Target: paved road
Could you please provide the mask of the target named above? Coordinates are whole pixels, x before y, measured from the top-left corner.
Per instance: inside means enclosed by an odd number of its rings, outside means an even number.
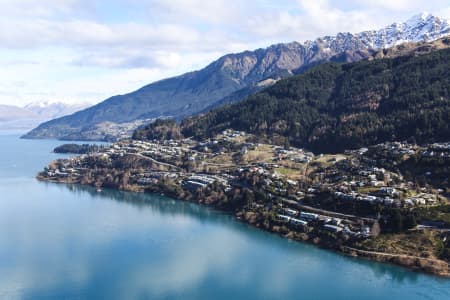
[[[373,223],[377,220],[374,218],[368,218],[347,214],[337,213],[337,212],[325,210],[306,205],[305,205],[300,202],[297,203],[298,208],[320,214],[322,214],[334,217],[340,218],[344,218],[356,221],[361,220],[367,222]]]
[[[181,170],[181,168],[177,166],[170,164],[158,161],[150,157],[143,155],[139,153],[130,153],[127,155],[132,155],[149,160],[156,163],[160,165],[166,166],[172,168],[174,168],[178,170]]]

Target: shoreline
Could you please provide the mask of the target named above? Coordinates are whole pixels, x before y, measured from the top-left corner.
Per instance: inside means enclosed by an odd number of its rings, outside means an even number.
[[[178,201],[184,201],[193,203],[215,209],[218,211],[232,215],[236,220],[257,229],[265,231],[296,242],[301,242],[311,244],[323,249],[354,258],[364,259],[380,263],[388,263],[402,267],[414,272],[419,272],[443,278],[450,278],[450,264],[443,260],[438,259],[414,256],[391,253],[378,252],[355,248],[343,245],[339,245],[333,240],[311,236],[307,233],[300,233],[292,231],[285,233],[276,226],[271,227],[267,227],[255,221],[258,213],[248,211],[244,213],[240,212],[227,211],[217,206],[208,203],[203,199],[184,199],[172,194],[170,190],[156,190],[160,188],[155,186],[153,192],[146,189],[122,189],[115,187],[107,187],[116,190],[137,193],[146,193],[165,196]],[[96,188],[95,184],[85,184],[74,181],[63,181],[50,179],[39,175],[36,177],[37,181],[64,184],[71,184],[89,186]]]

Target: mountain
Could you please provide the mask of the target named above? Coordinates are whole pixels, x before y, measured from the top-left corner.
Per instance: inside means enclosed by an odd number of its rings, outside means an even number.
[[[378,49],[390,47],[408,41],[426,41],[438,39],[450,33],[450,22],[428,14],[420,14],[403,23],[395,23],[380,30],[363,32],[358,34],[340,33],[335,36],[328,36],[301,43],[296,42],[273,45],[265,49],[261,49],[223,56],[203,69],[153,83],[131,93],[112,97],[99,104],[69,116],[53,120],[42,124],[23,137],[30,138],[97,139],[99,135],[92,129],[100,123],[129,123],[138,120],[152,119],[160,117],[173,117],[179,120],[230,102],[237,102],[256,92],[261,90],[283,78],[304,72],[314,66],[328,61],[351,62],[371,57]]]
[[[36,102],[30,103],[24,106],[24,109],[28,110],[36,114],[39,118],[43,119],[48,120],[68,115],[72,114],[91,105],[87,103],[79,103],[71,104],[60,102],[55,102],[47,101],[45,102]]]
[[[29,130],[41,123],[48,120],[68,115],[88,106],[88,104],[68,104],[60,102],[43,102],[39,103],[31,103],[22,107],[10,105],[0,105],[0,130]]]
[[[9,105],[0,105],[0,122],[6,122],[15,120],[20,119],[30,119],[35,118],[38,116],[36,114],[26,109],[20,107]]]
[[[345,64],[327,63],[312,69],[300,75],[285,79],[263,91],[251,96],[244,101],[214,110],[206,114],[186,119],[182,124],[182,134],[202,138],[209,137],[226,129],[231,129],[249,132],[278,143],[288,143],[301,147],[305,147],[317,152],[339,152],[345,149],[358,148],[387,141],[409,140],[420,143],[430,143],[450,140],[450,37],[439,41],[441,45],[447,45],[447,48],[423,54],[423,49],[431,49],[425,45],[413,47],[417,52],[410,50],[408,55],[394,58],[384,58]],[[401,46],[402,50],[409,48]]]

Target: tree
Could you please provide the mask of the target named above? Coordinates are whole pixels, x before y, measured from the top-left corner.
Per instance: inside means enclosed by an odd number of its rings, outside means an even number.
[[[403,217],[399,209],[394,209],[393,215],[392,218],[392,224],[391,229],[395,232],[402,232],[403,230]]]
[[[289,148],[290,150],[290,144],[289,137],[285,137],[284,142],[284,149],[288,150]]]
[[[371,234],[372,236],[377,237],[380,233],[381,229],[380,231],[380,225],[378,221],[375,221],[371,228]]]
[[[255,197],[254,193],[250,190],[246,188],[243,192],[244,192],[243,197],[244,202],[249,206],[255,201]]]

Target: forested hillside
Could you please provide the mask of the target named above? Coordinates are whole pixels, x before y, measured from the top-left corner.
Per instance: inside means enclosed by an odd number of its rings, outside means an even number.
[[[330,63],[319,66],[301,75],[282,80],[273,86],[250,97],[245,101],[220,108],[203,115],[187,119],[181,124],[184,136],[207,137],[228,128],[250,132],[280,142],[284,142],[322,152],[335,152],[393,140],[414,140],[421,143],[450,140],[450,48],[419,56],[410,55],[389,59],[383,59],[346,64]]]

